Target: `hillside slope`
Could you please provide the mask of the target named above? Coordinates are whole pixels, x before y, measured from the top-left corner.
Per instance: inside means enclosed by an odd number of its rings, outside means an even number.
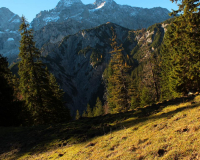
[[[113,115],[107,115],[100,117],[90,118],[86,118],[66,124],[62,124],[51,126],[47,126],[20,128],[0,128],[0,159],[74,159],[83,159],[81,160],[90,159],[127,159],[125,160],[134,159],[200,159],[200,142],[199,138],[200,134],[200,96],[192,96],[190,97],[185,97],[156,104],[124,113]]]

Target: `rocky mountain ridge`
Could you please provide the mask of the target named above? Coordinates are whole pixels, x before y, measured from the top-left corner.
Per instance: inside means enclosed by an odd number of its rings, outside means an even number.
[[[92,4],[84,5],[81,0],[74,0],[76,1],[68,0],[61,0],[54,9],[47,11],[43,11],[38,14],[33,20],[31,24],[34,30],[38,30],[47,25],[48,24],[53,23],[68,22],[71,20],[81,23],[84,29],[89,29],[108,22],[112,22],[127,28],[132,29],[146,28],[156,23],[158,23],[170,18],[168,14],[169,14],[169,10],[159,7],[149,9],[145,8],[133,7],[126,5],[121,5],[117,4],[114,0],[97,0]]]
[[[146,9],[124,5],[119,5],[113,0],[97,0],[92,4],[84,5],[81,0],[60,0],[55,8],[49,11],[41,11],[31,23],[31,27],[35,30],[34,35],[37,47],[40,48],[46,43],[50,41],[50,43],[55,43],[59,42],[66,36],[75,34],[81,30],[93,28],[100,25],[108,22],[112,22],[127,28],[132,29],[142,28],[147,27],[154,23],[163,21],[169,18],[168,14],[169,12],[167,9],[159,8]],[[18,31],[20,23],[20,17],[12,12],[4,7],[0,9],[0,18],[1,22],[0,27],[0,53],[7,57],[10,64],[18,57],[19,50],[18,47],[19,47],[20,35]]]
[[[8,8],[3,7],[1,8],[0,9],[0,22],[1,20],[0,26],[0,30],[1,32],[6,31],[15,31],[19,29],[19,24],[20,26],[21,21],[20,17],[16,14],[15,14],[8,9]]]

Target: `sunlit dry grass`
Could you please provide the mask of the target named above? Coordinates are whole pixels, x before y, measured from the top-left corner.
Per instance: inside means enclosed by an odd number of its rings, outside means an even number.
[[[93,138],[81,143],[62,146],[58,148],[54,149],[52,148],[44,152],[31,155],[30,153],[27,153],[18,158],[21,159],[49,159],[78,160],[100,160],[109,159],[118,160],[146,159],[150,160],[163,159],[200,159],[200,100],[200,96],[198,96],[193,100],[195,103],[188,102],[177,105],[172,105],[165,107],[159,112],[146,117],[139,118],[135,117],[131,117],[123,121],[127,123],[122,123],[118,124],[119,130],[114,131],[110,130],[107,134]],[[51,146],[52,145],[57,142],[52,142]]]

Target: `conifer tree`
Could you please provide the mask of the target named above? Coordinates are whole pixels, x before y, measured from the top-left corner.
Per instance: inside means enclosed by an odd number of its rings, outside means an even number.
[[[94,117],[104,115],[104,111],[101,100],[100,100],[98,96],[97,99],[96,104],[93,110],[93,113]]]
[[[168,74],[167,77],[162,77],[164,78],[163,83],[167,83],[168,80],[168,87],[164,87],[163,91],[164,90],[169,89],[172,93],[176,94],[176,92],[186,93],[191,90],[200,90],[200,47],[199,43],[200,39],[200,29],[199,6],[200,4],[198,0],[182,0],[177,11],[172,12],[172,15],[175,15],[180,12],[180,16],[177,16],[168,30],[165,38],[165,42],[163,46],[162,52],[163,58],[164,63],[163,75]],[[174,2],[174,0],[171,1]]]
[[[131,109],[134,109],[140,106],[140,98],[139,93],[138,95],[132,96],[131,99]]]
[[[140,101],[142,86],[141,84],[142,80],[141,81],[142,75],[142,71],[143,69],[141,64],[140,66],[139,66],[134,70],[132,71],[131,76],[132,79],[131,84],[131,88],[133,88],[134,89],[131,97],[131,109],[135,109],[135,108],[140,106]]]
[[[85,110],[82,115],[82,117],[87,117],[87,114]]]
[[[174,31],[171,29],[173,25],[173,24],[170,26],[169,26],[164,38],[164,43],[162,46],[161,53],[162,57],[161,70],[161,98],[162,100],[171,99],[178,96],[179,95],[176,90],[175,87],[175,79],[171,77],[173,77],[173,73],[174,67],[172,59],[173,55],[173,49],[170,44],[171,38],[170,38]]]
[[[93,117],[93,114],[92,109],[91,109],[89,104],[87,104],[87,111],[86,109],[87,113],[87,117]]]
[[[76,112],[76,120],[80,119],[80,114],[78,109]]]
[[[30,118],[31,120],[30,124],[39,125],[37,124],[53,123],[60,122],[63,116],[63,112],[66,113],[64,107],[62,100],[63,92],[59,88],[52,74],[51,76],[40,59],[40,54],[39,50],[35,47],[35,43],[33,40],[33,30],[29,29],[29,25],[26,21],[24,17],[22,17],[22,23],[19,30],[21,31],[20,51],[19,56],[21,60],[19,64],[19,69],[18,73],[20,77],[19,84],[19,88],[23,99],[25,103],[26,110],[28,110],[31,116]],[[67,114],[66,117],[70,115]]]
[[[146,105],[150,105],[152,103],[152,99],[149,91],[147,87],[144,86],[142,90],[142,91],[140,99],[140,106],[143,107]]]
[[[151,79],[152,87],[150,88],[153,88],[155,97],[156,98],[151,100],[153,101],[159,101],[160,97],[160,71],[161,73],[160,66],[160,55],[159,57],[158,52],[161,52],[157,50],[159,49],[157,49],[151,56],[149,60],[150,67],[151,73],[152,77],[151,75]]]
[[[64,102],[63,100],[64,92],[57,83],[56,80],[56,79],[53,74],[49,73],[47,67],[46,69],[47,77],[49,81],[49,85],[48,87],[49,91],[47,97],[48,95],[49,102],[47,104],[48,108],[50,108],[50,110],[49,110],[51,114],[48,113],[48,119],[50,116],[54,116],[50,118],[53,119],[55,119],[52,121],[57,122],[67,121],[71,119],[70,112],[68,108],[64,108],[65,103]]]
[[[111,113],[115,113],[124,112],[130,109],[130,98],[131,100],[129,88],[130,81],[129,83],[128,73],[127,73],[129,68],[127,64],[124,60],[123,53],[122,55],[123,47],[120,45],[119,47],[117,43],[117,38],[115,32],[113,28],[111,28],[113,34],[112,38],[112,42],[111,45],[113,49],[111,52],[111,60],[110,62],[107,70],[108,74],[106,87],[107,91],[107,100],[109,108],[111,112]]]

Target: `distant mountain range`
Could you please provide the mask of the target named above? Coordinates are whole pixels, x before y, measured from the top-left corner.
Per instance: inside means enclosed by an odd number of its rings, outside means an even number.
[[[81,0],[61,0],[53,10],[47,11],[43,11],[38,14],[33,20],[31,24],[34,30],[38,30],[50,23],[54,23],[69,22],[74,21],[85,28],[91,28],[105,23],[110,22],[120,25],[127,28],[132,29],[146,28],[151,25],[161,22],[169,18],[169,11],[166,9],[158,7],[150,9],[145,8],[133,7],[126,5],[121,5],[117,4],[114,0],[97,0],[92,4],[84,5]],[[81,28],[77,28],[78,30],[83,29]]]
[[[84,5],[81,0],[60,0],[56,7],[49,11],[42,11],[38,14],[36,16],[31,23],[31,27],[35,30],[35,39],[37,43],[37,47],[41,48],[44,44],[50,40],[51,43],[55,43],[62,40],[66,36],[74,34],[81,30],[86,29],[93,28],[102,24],[109,22],[111,22],[127,28],[132,29],[146,28],[154,24],[154,23],[158,23],[170,18],[168,14],[169,12],[167,9],[158,7],[150,9],[145,8],[133,7],[126,5],[121,5],[117,4],[114,0],[97,0],[92,4]],[[19,45],[20,35],[18,31],[20,23],[20,17],[4,7],[0,9],[0,53],[7,57],[10,63],[17,58]],[[46,32],[50,30],[52,32]]]

